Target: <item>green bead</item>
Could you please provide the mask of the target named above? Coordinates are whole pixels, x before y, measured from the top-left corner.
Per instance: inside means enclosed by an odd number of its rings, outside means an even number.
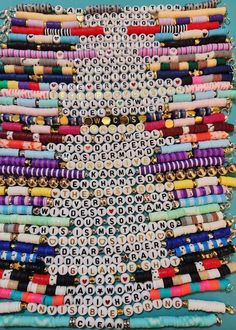
[[[5,81],[0,81],[0,89],[3,89],[8,88],[8,81],[4,80]]]

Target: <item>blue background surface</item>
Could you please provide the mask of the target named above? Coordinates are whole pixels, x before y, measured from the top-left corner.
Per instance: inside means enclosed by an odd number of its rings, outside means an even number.
[[[24,0],[20,1],[16,0],[7,0],[9,1],[0,0],[0,10],[6,9],[7,7],[13,7],[17,4],[22,3],[43,3],[47,2],[53,5],[61,5],[65,7],[78,7],[83,8],[88,5],[105,4],[114,4],[136,6],[155,4],[173,4],[177,3],[183,5],[189,2],[199,2],[204,0],[164,0],[155,1],[153,0],[131,0],[127,1],[123,0],[89,0],[91,1],[82,0],[78,1],[74,0],[48,0],[38,1],[34,0],[30,1]],[[235,285],[235,289],[229,293],[223,292],[212,292],[199,294],[195,294],[188,297],[199,299],[223,301],[224,303],[236,306],[236,274],[229,276],[231,283]],[[228,10],[228,16],[230,19],[229,30],[230,28],[230,34],[235,40],[236,34],[236,0],[225,0],[219,5],[226,5]],[[171,309],[169,310],[163,309],[150,313],[147,312],[145,316],[176,315],[184,315],[191,314],[184,308],[179,310]],[[220,329],[225,330],[229,330],[236,329],[236,313],[234,316],[226,314],[222,316],[223,322]],[[236,107],[234,104],[228,121],[236,124]],[[236,192],[234,195],[229,213],[236,215]],[[231,136],[231,140],[236,144],[236,134]],[[219,326],[210,327],[213,330],[218,330]],[[139,316],[139,317],[143,317],[144,313]],[[205,314],[199,313],[200,316]],[[190,328],[194,330],[198,328]],[[236,257],[233,258],[236,262]],[[236,238],[234,243],[236,244]],[[58,328],[59,330],[64,328]]]

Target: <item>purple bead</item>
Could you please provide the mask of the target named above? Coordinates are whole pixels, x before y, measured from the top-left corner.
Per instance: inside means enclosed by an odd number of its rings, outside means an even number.
[[[182,169],[186,169],[196,167],[201,167],[214,166],[223,165],[224,163],[224,157],[207,157],[205,158],[193,158],[181,161],[169,162],[165,163],[148,165],[142,166],[140,167],[140,171],[142,175],[158,173],[162,172],[175,171]]]
[[[214,14],[216,15],[210,15],[209,17],[209,21],[212,22],[214,21],[223,22],[224,18],[224,15],[218,14]]]
[[[11,19],[11,25],[13,26],[17,26],[26,27],[26,19],[21,19],[13,17]]]
[[[46,27],[52,29],[61,29],[61,23],[59,22],[52,22],[48,21],[46,24]]]
[[[0,165],[7,165],[24,166],[25,164],[25,158],[23,157],[15,157],[7,156],[4,156],[0,157]]]
[[[190,18],[188,17],[179,17],[181,18],[176,18],[176,24],[179,25],[187,24],[191,23]]]
[[[59,160],[49,159],[33,159],[31,165],[32,167],[47,168],[59,168]]]
[[[38,168],[23,167],[15,166],[6,166],[4,165],[0,167],[0,174],[3,175],[7,174],[11,175],[34,176],[39,177],[43,176],[50,177],[62,178],[75,179],[82,179],[86,176],[84,171],[77,170],[59,169]]]
[[[27,89],[28,91],[29,87],[29,82],[25,81],[20,81],[18,82],[19,86],[19,89]]]

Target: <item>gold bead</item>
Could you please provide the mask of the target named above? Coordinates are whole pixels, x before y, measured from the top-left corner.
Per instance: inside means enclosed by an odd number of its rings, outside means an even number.
[[[227,166],[227,170],[231,173],[235,173],[236,171],[236,165],[234,164],[229,164],[231,165]]]
[[[167,172],[165,176],[165,177],[167,181],[174,181],[175,179],[175,174],[172,172]]]
[[[58,187],[59,183],[57,179],[55,178],[51,178],[49,181],[49,186],[54,189]]]
[[[23,176],[21,176],[17,178],[17,183],[21,186],[25,186],[27,183],[27,179]]]
[[[2,176],[0,176],[0,186],[4,186],[5,184],[5,178]]]
[[[155,178],[157,182],[160,182],[161,183],[165,181],[164,175],[161,173],[157,173],[159,174],[156,174]]]
[[[41,177],[38,179],[38,183],[40,187],[47,187],[48,185],[48,179],[45,177]]]
[[[199,177],[203,177],[206,176],[206,172],[205,168],[198,168],[196,171],[196,172]]]
[[[48,207],[53,207],[54,205],[53,199],[48,198],[46,204]]]
[[[189,179],[195,179],[196,177],[196,172],[192,169],[188,169],[186,172],[186,177]]]
[[[69,181],[65,178],[64,178],[60,180],[60,186],[63,188],[68,188],[69,186]]]
[[[16,184],[16,179],[14,177],[10,176],[11,177],[6,178],[6,184],[9,186],[15,186]]]
[[[184,171],[180,170],[176,172],[176,179],[181,180],[185,179],[185,175]]]
[[[220,168],[219,166],[217,170],[220,175],[224,175],[227,174],[227,171],[225,167],[224,166],[220,166]]]
[[[213,167],[209,167],[207,170],[207,174],[210,176],[214,176],[218,173],[217,172],[216,168],[212,166]]]
[[[37,185],[37,178],[33,177],[30,177],[27,181],[29,187],[36,187]]]

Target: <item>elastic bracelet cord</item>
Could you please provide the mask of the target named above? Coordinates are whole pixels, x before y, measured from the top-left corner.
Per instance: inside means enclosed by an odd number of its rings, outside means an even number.
[[[219,279],[221,280],[212,279],[214,280],[209,280],[193,283],[182,284],[182,285],[170,288],[158,289],[154,289],[150,291],[150,299],[152,300],[161,299],[169,297],[181,297],[190,294],[200,292],[214,291],[227,290],[230,284],[229,280],[225,279]]]
[[[134,281],[143,283],[144,282],[167,278],[177,276],[175,275],[184,274],[195,273],[199,271],[208,270],[221,267],[223,265],[223,261],[219,259],[215,258],[211,258],[209,259],[203,260],[199,262],[198,261],[191,263],[187,264],[183,264],[183,263],[177,267],[169,267],[146,271],[138,271],[134,273],[133,279]]]

